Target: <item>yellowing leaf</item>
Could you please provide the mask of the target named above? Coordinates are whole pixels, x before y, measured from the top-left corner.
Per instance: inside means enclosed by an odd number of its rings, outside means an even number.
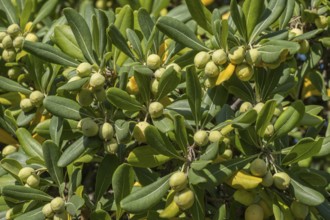
[[[262,178],[250,175],[244,171],[238,171],[230,178],[226,181],[227,184],[236,189],[241,189],[250,190],[255,188],[262,182]]]
[[[20,100],[26,97],[22,94],[17,92],[7,92],[9,93],[1,94],[0,97],[0,104],[4,105],[19,106]]]
[[[215,1],[213,0],[202,0],[202,3],[206,6],[207,6],[213,3]]]
[[[321,94],[315,87],[310,80],[311,79],[305,78],[304,81],[304,85],[302,91],[302,97],[305,99],[312,96],[321,96]],[[329,93],[330,93],[328,90],[328,96],[330,95]]]
[[[0,143],[6,144],[8,145],[12,144],[10,145],[16,145],[18,144],[17,140],[12,137],[8,132],[1,128],[0,129]]]
[[[222,15],[222,20],[228,20],[229,16],[230,16],[230,12],[229,11],[225,13]]]
[[[231,77],[234,72],[236,66],[234,64],[230,63],[229,63],[227,67],[222,71],[220,73],[216,82],[216,85],[219,85],[225,81],[226,81]]]

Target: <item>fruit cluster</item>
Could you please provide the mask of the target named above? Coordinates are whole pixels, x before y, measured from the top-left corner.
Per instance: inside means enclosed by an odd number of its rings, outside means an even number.
[[[68,219],[68,214],[65,210],[65,201],[60,197],[55,197],[51,202],[44,205],[42,209],[42,212],[46,219],[60,220],[64,220]]]
[[[42,106],[45,95],[40,91],[36,90],[30,93],[29,98],[25,98],[20,101],[20,108],[25,112],[29,112],[35,108],[38,107]]]
[[[18,176],[23,183],[24,183],[26,187],[36,188],[38,187],[40,183],[40,179],[39,175],[37,175],[35,170],[33,168],[29,167],[25,167],[19,170]]]

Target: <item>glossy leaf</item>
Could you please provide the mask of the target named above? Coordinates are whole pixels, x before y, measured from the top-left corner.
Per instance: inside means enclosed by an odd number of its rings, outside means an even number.
[[[293,179],[291,179],[291,184],[294,190],[294,194],[296,199],[302,203],[309,206],[314,206],[319,205],[324,202],[325,199],[323,195],[319,192],[311,188],[305,186]]]
[[[114,25],[110,25],[109,30],[109,35],[111,39],[113,44],[122,52],[124,53],[128,56],[134,60],[135,58],[134,54],[132,52],[129,47],[128,48],[127,42],[124,37],[120,32],[116,26]]]
[[[20,170],[21,168],[22,170],[22,166],[17,160],[9,158],[3,158],[0,163],[1,167],[9,173],[17,180],[20,182],[21,181],[19,177],[18,178],[18,174]]]
[[[3,83],[0,83],[0,89],[5,90],[3,91],[14,92],[20,92],[24,94],[29,95],[32,91],[24,87],[18,83],[14,81],[9,79],[2,76],[0,76],[0,81]]]
[[[40,190],[23,186],[13,185],[7,185],[9,186],[4,186],[2,189],[2,195],[11,198],[21,200],[32,200],[50,202],[52,199],[53,198],[49,195]]]
[[[17,128],[16,135],[17,137],[21,147],[26,154],[31,157],[36,157],[43,158],[42,146],[41,145],[38,141],[33,138],[28,130],[24,128],[19,128],[18,130]]]
[[[0,3],[0,7],[6,14],[8,20],[10,24],[18,24],[18,19],[14,6],[10,0],[1,0]]]
[[[277,104],[275,100],[268,100],[262,108],[260,112],[258,114],[256,122],[256,129],[259,136],[263,137],[267,127],[269,124],[272,118]]]
[[[246,39],[247,37],[247,32],[246,28],[247,28],[245,17],[245,16],[242,11],[242,9],[238,5],[236,1],[231,1],[230,5],[230,9],[231,17],[236,26],[238,31],[243,38]],[[254,17],[257,17],[255,14],[254,15]],[[259,3],[259,5],[263,5],[261,4]]]
[[[107,98],[113,105],[120,109],[134,111],[138,111],[143,109],[143,106],[135,99],[130,96],[127,92],[117,88],[113,87],[114,88],[109,88],[106,92]]]
[[[153,148],[149,146],[143,146],[133,149],[129,154],[127,160],[128,164],[129,164],[135,167],[147,168],[151,168],[156,167],[170,160],[170,159],[171,158],[161,154]]]
[[[174,115],[174,125],[175,135],[177,143],[183,152],[187,153],[187,148],[189,143],[188,142],[188,137],[185,125],[184,117],[180,115],[176,115],[175,117]]]
[[[211,22],[212,15],[210,11],[203,5],[201,1],[197,0],[191,0],[186,2],[188,9],[192,17],[197,23],[197,24],[210,33],[212,33],[212,20]]]
[[[166,95],[174,90],[180,82],[181,78],[180,74],[176,72],[172,67],[169,68],[168,67],[162,75],[159,81],[158,89],[156,97],[155,96],[156,100],[159,100],[166,96]]]
[[[190,108],[195,120],[196,124],[197,125],[198,125],[201,119],[201,106],[202,92],[198,77],[194,66],[191,66],[187,68],[186,82],[187,88],[186,86],[188,100]]]
[[[58,4],[58,0],[47,0],[49,1],[45,2],[39,10],[34,20],[33,21],[33,25],[37,24],[38,23],[48,16],[50,14],[51,14],[57,5]]]
[[[243,12],[245,16],[246,24],[246,29],[248,38],[249,37],[254,29],[256,25],[258,22],[259,16],[261,15],[263,8],[263,6],[262,1],[250,0],[245,0],[243,6]]]

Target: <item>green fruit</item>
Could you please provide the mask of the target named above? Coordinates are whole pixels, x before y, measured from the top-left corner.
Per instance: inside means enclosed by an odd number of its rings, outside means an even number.
[[[144,122],[140,122],[135,125],[133,132],[133,137],[139,142],[145,143],[146,142],[145,133],[144,133],[146,128],[150,125],[149,123],[142,121]]]
[[[208,137],[209,141],[213,143],[213,142],[217,142],[221,140],[220,139],[224,136],[221,135],[220,131],[215,130],[210,132]]]
[[[275,187],[281,190],[284,190],[288,188],[290,184],[291,180],[290,176],[287,173],[283,172],[278,172],[280,173],[275,173],[273,176],[274,183]]]
[[[29,33],[25,36],[25,40],[27,41],[34,42],[38,42],[39,40],[37,35],[33,33]]]
[[[307,216],[309,212],[309,207],[304,204],[300,203],[296,201],[293,201],[290,206],[290,209],[295,218],[300,219],[305,219]]]
[[[0,43],[2,43],[2,42],[5,37],[6,35],[7,37],[7,33],[2,31],[1,33],[0,31]]]
[[[299,36],[303,34],[303,31],[301,29],[297,28],[294,28],[290,30],[289,33],[289,39],[291,39],[295,37]]]
[[[207,77],[209,78],[206,78],[204,82],[204,86],[207,88],[211,88],[215,87],[217,79],[216,77],[210,78],[212,77]]]
[[[250,170],[251,174],[255,176],[262,177],[266,175],[268,171],[267,169],[267,165],[264,160],[263,160],[259,158],[258,158],[253,161],[252,162],[250,165]]]
[[[37,174],[33,173],[27,178],[26,182],[31,188],[35,188],[39,186],[40,182],[40,178]]]
[[[52,204],[48,203],[44,205],[42,209],[42,211],[43,215],[47,218],[52,218],[54,215],[54,213],[51,207],[51,205]]]
[[[253,108],[253,105],[249,102],[243,102],[240,107],[239,111],[240,113],[244,113]]]
[[[2,53],[2,56],[3,60],[7,62],[11,62],[15,61],[16,57],[16,51],[13,49],[4,49]]]
[[[299,53],[304,54],[308,53],[308,52],[310,48],[309,41],[307,40],[303,40],[298,44],[300,44],[300,48],[298,52]]]
[[[35,91],[33,91],[30,95],[29,97],[33,106],[40,107],[42,104],[45,97],[43,93],[37,90]]]
[[[228,58],[227,55],[227,54],[223,49],[219,49],[215,51],[214,51],[212,55],[212,61],[217,65],[222,65],[226,63]]]
[[[264,218],[264,212],[262,207],[256,204],[251,204],[253,205],[248,206],[246,210],[245,211],[245,220],[263,220]]]
[[[209,61],[206,65],[204,70],[205,74],[205,76],[210,77],[217,77],[219,74],[219,69],[216,64],[212,61]]]
[[[18,176],[21,180],[21,181],[25,183],[27,181],[28,177],[29,177],[36,171],[33,168],[29,167],[25,167],[21,169],[20,170],[18,174]]]
[[[55,198],[50,202],[51,208],[55,213],[60,213],[64,212],[65,208],[65,202],[61,197],[57,197]]]
[[[159,102],[152,102],[149,106],[148,111],[152,119],[153,118],[158,118],[163,115],[163,111],[164,109],[163,105]]]
[[[269,187],[273,185],[274,180],[272,175],[270,171],[266,172],[268,173],[263,177],[261,184],[266,187]]]
[[[181,67],[177,64],[176,63],[173,63],[169,64],[167,67],[166,65],[166,69],[171,68],[169,67],[173,67],[176,72],[179,73],[181,71]]]
[[[273,124],[269,124],[266,128],[264,135],[265,137],[269,137],[273,136],[274,132],[275,132],[275,128],[274,128]]]
[[[151,70],[155,70],[159,68],[161,64],[161,60],[160,56],[159,56],[156,54],[152,54],[148,56],[147,59],[147,64],[148,68],[153,69]]]
[[[233,195],[234,200],[246,206],[248,206],[252,204],[255,198],[254,194],[250,192],[243,189],[238,189],[238,191],[237,189]]]
[[[251,65],[247,64],[248,63],[244,63],[239,65],[238,65],[235,70],[235,72],[238,78],[242,81],[248,81],[252,78],[254,74],[254,70]]]
[[[258,205],[262,207],[264,214],[264,219],[268,219],[270,217],[274,215],[273,211],[271,207],[272,207],[272,203],[268,204],[267,203],[265,199],[261,199],[258,203]]]
[[[95,6],[97,7],[95,8],[101,9],[105,9],[106,7],[106,3],[108,3],[104,0],[97,0]]]
[[[241,47],[235,47],[231,49],[229,55],[228,53],[228,57],[231,63],[235,65],[241,64],[243,62],[245,55],[245,51],[244,47],[240,46]]]
[[[158,80],[160,80],[161,76],[162,76],[166,69],[164,68],[158,68],[154,73],[154,77]]]
[[[2,150],[2,156],[5,157],[13,153],[17,152],[17,147],[16,147],[12,145],[9,145],[5,146]]]
[[[90,86],[97,90],[98,89],[102,87],[103,87],[103,86],[105,82],[105,78],[102,74],[98,73],[93,73],[91,77],[89,83]]]
[[[11,35],[7,35],[3,38],[2,43],[2,47],[5,49],[9,49],[13,47],[13,41],[11,37],[9,36]]]
[[[13,46],[18,49],[21,49],[23,45],[24,39],[24,37],[20,36],[16,37],[13,41]]]
[[[200,69],[204,68],[206,64],[210,61],[210,57],[209,53],[202,51],[198,53],[197,53],[194,58],[194,63],[196,68]]]
[[[327,27],[328,25],[328,18],[326,16],[320,15],[319,17],[315,19],[315,22],[314,20],[316,27],[317,25],[317,28],[323,29]]]
[[[171,176],[169,180],[169,184],[172,189],[177,192],[182,190],[186,188],[188,183],[188,179],[186,174],[183,172],[176,172]]]
[[[159,82],[157,79],[152,79],[151,84],[151,91],[154,97],[156,96],[158,92]]]
[[[228,160],[232,158],[233,154],[232,150],[231,149],[227,149],[223,152],[224,153],[220,155],[224,160]]]
[[[106,122],[100,126],[99,131],[99,137],[103,140],[111,140],[113,136],[114,132],[113,127],[110,123]]]
[[[53,220],[67,220],[68,218],[67,213],[65,212],[61,212],[63,213],[57,213],[53,216]]]
[[[94,67],[90,64],[86,62],[82,62],[84,63],[80,63],[76,69],[77,75],[82,78],[85,77],[87,77],[91,75],[93,68]]]
[[[8,26],[7,31],[8,34],[13,37],[17,36],[20,32],[20,28],[18,24],[10,24],[12,25]]]
[[[97,124],[90,118],[86,118],[86,119],[82,121],[81,125],[81,129],[84,136],[89,137],[91,137],[97,135],[99,131],[99,128]]]
[[[23,98],[20,102],[20,108],[21,108],[23,112],[27,112],[31,111],[34,107],[30,99],[26,98],[24,100]]]
[[[77,95],[76,100],[77,98],[78,103],[82,106],[90,106],[92,103],[94,99],[92,91],[90,91],[90,90],[86,88],[82,88]]]
[[[258,65],[260,63],[261,59],[261,53],[256,49],[251,49],[247,51],[245,57],[246,62],[251,65]]]
[[[260,102],[261,103],[258,103],[253,107],[254,111],[255,109],[257,113],[261,113],[260,112],[264,105],[264,103]]]
[[[21,71],[21,69],[16,67],[12,67],[14,68],[10,68],[7,73],[8,77],[11,79],[17,79],[17,78],[19,75]]]
[[[195,133],[193,139],[194,137],[194,142],[195,142],[197,146],[201,147],[207,145],[208,141],[208,136],[207,132],[203,130],[200,130]]]
[[[116,139],[114,138],[111,139],[111,140],[104,143],[104,148],[106,153],[111,154],[115,154],[117,152],[118,148],[118,144]]]
[[[194,203],[194,192],[188,188],[185,189],[179,192],[178,191],[174,197],[174,200],[177,205],[178,205],[180,209],[185,210],[189,209]]]

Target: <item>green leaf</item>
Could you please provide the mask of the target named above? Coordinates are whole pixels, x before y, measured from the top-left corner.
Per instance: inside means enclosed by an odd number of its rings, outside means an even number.
[[[231,18],[232,18],[235,25],[236,25],[237,29],[241,36],[245,39],[247,39],[247,32],[246,28],[247,28],[246,24],[245,17],[241,9],[237,4],[237,1],[231,1],[230,6],[230,12]],[[254,14],[253,15],[254,17],[258,17]],[[259,5],[263,5],[261,4],[259,3]]]
[[[96,175],[95,191],[94,198],[95,201],[99,201],[103,195],[108,189],[112,182],[112,178],[115,171],[119,164],[118,158],[114,155],[106,155],[101,162]]]
[[[209,50],[196,36],[185,24],[178,20],[174,18],[165,16],[166,17],[161,17],[157,22],[156,24],[157,28],[171,38],[180,43],[188,47],[198,51],[207,51]]]
[[[151,19],[150,15],[144,8],[140,8],[138,11],[138,22],[141,29],[141,31],[145,39],[146,39],[148,43],[150,39],[151,41],[153,47],[151,51],[155,52],[158,50],[158,47],[155,39],[151,39],[154,37],[152,35],[155,25],[154,21]]]
[[[105,30],[107,29],[109,25],[109,21],[105,12],[101,10],[97,10],[96,13],[97,20],[98,22],[98,26],[99,30]],[[103,57],[104,52],[106,48],[108,42],[107,41],[107,35],[106,31],[101,31],[99,34],[99,46],[98,50],[101,57]]]
[[[255,27],[262,12],[264,4],[263,3],[261,0],[245,0],[243,4],[243,12],[245,16],[246,22],[247,36],[249,37],[253,31]]]
[[[186,160],[182,157],[181,157],[179,153],[177,152],[175,148],[165,135],[159,132],[157,128],[151,125],[145,129],[145,135],[148,145],[154,148],[155,148],[155,150],[162,154],[171,158],[175,158],[181,160]]]
[[[52,63],[59,64],[64,66],[68,66],[77,67],[79,63],[75,60],[73,59],[69,56],[62,52],[58,49],[55,48],[50,45],[42,43],[36,42],[25,41],[23,45],[23,49],[28,52],[44,60]]]
[[[219,150],[219,144],[218,142],[214,142],[207,146],[207,147],[204,153],[202,155],[201,153],[200,159],[202,160],[206,160],[206,161],[215,159],[217,157]]]
[[[155,97],[157,101],[161,100],[164,97],[169,93],[171,92],[177,87],[181,80],[181,75],[175,71],[173,67],[169,67],[171,68],[166,69],[164,73],[162,75],[159,81],[158,89],[156,97]]]
[[[18,83],[14,81],[9,79],[2,76],[0,76],[0,81],[1,81],[0,85],[0,89],[5,91],[12,92],[20,92],[26,95],[29,95],[32,91],[24,87]]]
[[[257,132],[260,137],[263,137],[267,127],[273,117],[274,112],[277,104],[275,100],[268,100],[262,108],[260,112],[258,114],[256,122],[256,128]]]
[[[210,33],[212,33],[212,15],[210,11],[204,6],[200,0],[189,0],[191,1],[186,1],[186,4],[190,13],[192,17],[197,23],[197,24]]]
[[[49,0],[45,2],[39,10],[38,13],[33,21],[33,25],[35,25],[44,19],[53,12],[58,3],[58,0]]]
[[[60,142],[63,130],[63,118],[57,117],[58,116],[53,116],[51,119],[50,125],[49,128],[49,132],[52,140],[58,147],[60,144]]]
[[[196,125],[198,125],[201,119],[201,104],[202,92],[200,83],[194,66],[189,66],[191,67],[187,67],[186,72],[187,72],[186,77],[186,89],[189,105],[193,114],[195,121]]]
[[[170,174],[159,179],[155,182],[140,189],[136,191],[135,191],[121,201],[121,207],[125,210],[131,213],[138,213],[149,210],[158,203],[159,203],[169,188],[169,184],[168,181],[170,177]]]
[[[242,114],[233,120],[232,123],[233,127],[236,127],[241,129],[245,129],[255,122],[256,119],[258,114],[254,109],[250,109],[250,110]]]
[[[295,145],[293,147],[287,155],[283,158],[282,163],[284,165],[288,165],[311,157],[317,154],[320,150],[322,146],[323,140],[323,138],[319,138],[318,140],[315,140],[311,138],[303,138]]]
[[[6,14],[8,20],[10,24],[19,24],[17,14],[13,4],[12,4],[11,0],[1,0],[0,3],[0,9],[2,9]]]
[[[93,211],[90,216],[90,219],[93,220],[98,220],[102,219],[103,220],[110,220],[112,219],[108,212],[101,209],[100,209]]]
[[[143,146],[133,149],[129,154],[127,160],[127,162],[131,165],[135,167],[147,168],[151,168],[156,167],[166,162],[171,159],[171,158],[161,154],[156,150],[153,148],[149,146]]]
[[[127,42],[123,35],[120,32],[117,27],[113,24],[109,26],[109,32],[108,32],[112,42],[120,51],[124,53],[128,56],[134,60],[135,60],[135,56],[134,55],[130,49],[127,44]]]
[[[95,60],[93,54],[92,41],[92,37],[89,29],[87,23],[86,23],[84,18],[76,11],[75,10],[70,8],[67,8],[63,10],[63,12],[70,26],[78,44],[85,58],[91,63],[95,63]]]
[[[192,217],[193,220],[205,220],[205,201],[204,203],[205,190],[202,189],[197,186],[195,186],[191,185],[190,187],[193,192],[194,192],[194,196],[195,198],[193,206],[189,209],[191,211]]]
[[[180,115],[175,115],[174,118],[174,123],[175,135],[177,143],[182,151],[186,154],[187,152],[187,148],[189,143],[188,142],[188,137],[185,125],[184,117]]]
[[[57,90],[58,91],[64,90],[69,91],[76,91],[80,90],[83,86],[84,85],[89,81],[90,77],[84,77],[84,78],[69,82],[68,82],[65,84],[59,87]]]
[[[119,12],[116,16],[116,19],[114,25],[118,28],[119,32],[123,35],[124,38],[128,37],[126,35],[126,31],[128,28],[133,29],[134,18],[132,9],[129,5],[125,5]]]
[[[49,140],[48,140],[43,143],[42,148],[45,162],[48,172],[57,185],[59,186],[64,182],[63,169],[57,166],[57,163],[61,155],[61,153],[59,147],[53,142]]]
[[[17,160],[10,158],[3,158],[0,163],[1,167],[9,173],[17,180],[20,182],[21,182],[20,177],[19,179],[18,174],[20,170],[21,168],[22,170],[22,166]]]
[[[42,159],[43,157],[42,147],[40,143],[32,137],[30,133],[27,129],[23,128],[18,128],[16,131],[16,135],[19,142],[22,148],[27,155],[31,157],[38,157]]]
[[[120,109],[134,111],[139,111],[143,109],[143,106],[135,99],[130,96],[127,92],[117,88],[113,87],[114,88],[109,88],[106,92],[107,97],[108,101],[118,108]]]
[[[91,117],[91,115],[87,114],[86,110],[81,107],[78,103],[70,99],[65,98],[57,96],[47,96],[44,100],[43,104],[46,109],[51,113],[59,117],[76,120],[79,120],[84,117]]]
[[[15,217],[15,220],[44,220],[45,218],[43,213],[42,212],[42,207],[39,207],[39,208],[26,212],[21,215],[20,215],[17,217]]]
[[[146,104],[150,102],[150,88],[151,76],[148,75],[143,72],[145,71],[139,71],[139,69],[132,68],[134,69],[134,78],[137,84],[139,90],[139,94],[141,97],[143,101],[143,103],[147,103]]]
[[[4,186],[1,191],[2,196],[4,196],[15,199],[20,200],[32,200],[41,201],[50,202],[53,198],[49,195],[40,190],[23,186],[13,185],[7,185],[9,186]]]
[[[25,27],[26,24],[29,20],[31,15],[31,11],[33,11],[33,1],[31,0],[26,0],[24,6],[23,10],[20,16],[20,27]]]
[[[293,179],[291,179],[291,184],[294,190],[294,194],[296,199],[300,202],[306,205],[311,206],[315,206],[319,205],[324,202],[325,199],[323,195],[319,192],[311,188],[307,187],[303,185],[297,181]]]
[[[135,32],[136,31],[130,30],[132,29],[127,29],[126,31],[127,37],[132,46],[132,48],[137,54],[140,60],[144,60],[144,56],[143,51],[141,44],[141,42],[138,36]]]
[[[299,101],[296,101],[284,111],[281,114],[274,124],[275,132],[275,136],[280,137],[287,134],[289,132],[296,126],[297,126],[299,122],[302,118],[304,114],[305,110],[305,107],[302,101],[298,100]]]
[[[285,29],[292,18],[293,12],[294,12],[295,4],[295,0],[287,0],[286,6],[284,11],[280,18],[279,17],[280,29]]]
[[[162,116],[161,117],[152,119],[153,125],[158,128],[160,132],[165,133],[166,133],[175,129],[174,128],[173,122],[170,118],[165,115],[164,115]]]
[[[122,205],[121,202],[125,197],[129,195],[133,187],[134,181],[134,171],[130,165],[126,164],[121,164],[115,171],[112,178],[112,184],[116,206],[116,219],[119,220],[121,216],[123,213],[121,205]]]

